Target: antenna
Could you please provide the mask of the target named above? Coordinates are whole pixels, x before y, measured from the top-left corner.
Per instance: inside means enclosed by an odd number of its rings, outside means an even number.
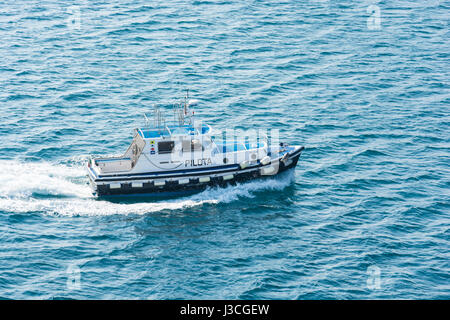
[[[164,135],[164,131],[166,130],[166,121],[164,116],[163,118],[164,126],[162,130],[162,134]]]
[[[178,109],[177,110],[178,119],[179,125],[180,127],[184,125],[184,114],[183,110],[180,105]]]
[[[144,112],[144,116],[146,125],[148,132],[150,129],[150,124],[149,126],[150,121],[145,113]]]
[[[160,132],[161,128],[162,116],[160,111],[158,108],[158,130],[160,134],[161,130]]]
[[[187,100],[188,90],[187,88],[186,93],[184,104],[184,114],[187,115]]]
[[[174,115],[173,113],[174,116],[173,120],[175,124],[176,120],[176,106],[177,105],[173,104],[173,111]]]

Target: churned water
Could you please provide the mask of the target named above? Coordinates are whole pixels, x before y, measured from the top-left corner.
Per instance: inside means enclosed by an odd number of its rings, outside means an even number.
[[[78,298],[168,299],[173,298],[230,299],[287,299],[450,298],[449,231],[450,42],[448,1],[333,1],[321,0],[287,1],[193,1],[95,0],[77,1],[19,0],[0,3],[0,298],[37,299]],[[90,195],[83,165],[89,154],[115,154],[123,152],[130,142],[133,128],[143,124],[142,116],[155,102],[165,106],[184,94],[186,87],[201,102],[195,113],[218,129],[279,129],[282,140],[307,147],[295,171],[269,181],[257,181],[180,198],[127,202],[97,200]]]

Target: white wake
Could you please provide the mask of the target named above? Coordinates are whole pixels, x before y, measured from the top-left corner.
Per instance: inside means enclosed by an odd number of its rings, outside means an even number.
[[[116,203],[103,200],[97,200],[92,194],[87,182],[86,172],[81,164],[72,166],[42,162],[23,162],[8,160],[0,160],[0,211],[17,213],[40,212],[51,214],[69,216],[132,214],[138,215],[166,210],[180,210],[205,204],[211,204],[228,203],[243,198],[251,198],[255,196],[254,192],[265,190],[281,190],[292,182],[294,174],[290,173],[276,179],[257,180],[224,188],[210,188],[200,193],[186,197],[170,200],[133,203]]]

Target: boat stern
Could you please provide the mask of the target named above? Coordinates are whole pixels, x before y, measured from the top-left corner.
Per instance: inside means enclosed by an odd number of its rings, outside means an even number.
[[[95,162],[93,157],[91,157],[87,160],[86,165],[86,170],[88,179],[88,183],[91,189],[93,194],[96,195],[97,193],[97,185],[96,180],[98,175],[95,169]]]

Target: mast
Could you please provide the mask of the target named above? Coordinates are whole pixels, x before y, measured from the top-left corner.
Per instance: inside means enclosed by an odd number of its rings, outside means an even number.
[[[191,104],[189,100],[189,89],[186,89],[186,94],[184,104],[184,114],[189,117],[189,124],[192,125],[193,125],[193,118],[194,112],[189,110],[189,108]]]
[[[187,110],[188,106],[187,105],[187,101],[189,93],[189,89],[186,89],[186,93],[184,105],[184,112],[186,116],[187,114]]]

